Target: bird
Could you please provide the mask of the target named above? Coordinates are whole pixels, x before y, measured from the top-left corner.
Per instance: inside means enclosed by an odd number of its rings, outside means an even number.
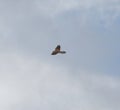
[[[59,53],[64,54],[67,52],[65,51],[61,51],[61,46],[59,45],[58,44],[54,51],[52,51],[51,55],[55,55]]]

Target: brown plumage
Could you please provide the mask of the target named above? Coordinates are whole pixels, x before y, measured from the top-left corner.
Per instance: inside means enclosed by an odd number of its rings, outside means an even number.
[[[62,51],[59,49],[61,49],[60,45],[57,45],[57,46],[53,52],[52,51],[51,55],[55,55],[59,53],[64,54],[66,53],[66,51]]]

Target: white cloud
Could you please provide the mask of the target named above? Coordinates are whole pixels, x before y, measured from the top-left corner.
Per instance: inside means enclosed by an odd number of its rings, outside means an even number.
[[[69,0],[70,1],[66,0],[56,0],[44,1],[40,1],[36,0],[35,5],[36,3],[36,5],[40,11],[41,12],[43,12],[43,14],[53,16],[56,14],[66,11],[67,11],[73,8],[74,9],[78,4],[77,5],[78,2],[77,1]]]
[[[22,54],[10,53],[5,53],[5,52],[0,55],[0,86],[1,90],[0,91],[0,102],[1,104],[0,109],[5,110],[21,110],[19,109],[26,110],[42,109],[47,110],[57,110],[55,109],[62,110],[60,109],[65,110],[67,109],[72,110],[80,110],[78,109],[91,110],[115,110],[113,109],[119,110],[120,108],[119,104],[120,98],[119,91],[120,93],[120,82],[117,78],[102,74],[98,74],[82,71],[76,71],[76,73],[74,73],[70,72],[69,68],[63,67],[62,65],[54,64],[51,62],[44,62],[44,60],[34,58],[30,56],[26,56]]]
[[[85,9],[89,9],[94,7],[98,9],[102,9],[100,8],[104,9],[102,8],[106,9],[110,8],[110,9],[112,8],[113,9],[117,8],[115,9],[119,8],[120,2],[119,0],[51,0],[47,1],[47,0],[46,1],[42,1],[36,0],[35,4],[37,5],[40,10],[47,13],[47,14],[52,13],[62,13],[60,12],[64,11],[62,12],[67,11],[74,9],[81,9],[81,10]]]
[[[117,18],[119,15],[120,17],[120,1],[118,0],[56,0],[42,1],[36,0],[35,4],[39,11],[39,13],[44,15],[45,16],[54,17],[52,18],[57,17],[58,17],[63,14],[66,13],[67,15],[67,12],[75,10],[79,10],[80,15],[82,12],[82,16],[80,17],[84,17],[85,15],[85,21],[86,23],[88,19],[89,20],[92,17],[93,17],[94,20],[94,17],[92,16],[91,15],[90,17],[91,9],[92,9],[97,12],[97,15],[94,15],[99,17],[98,18],[103,21],[106,27],[113,26],[114,22]]]

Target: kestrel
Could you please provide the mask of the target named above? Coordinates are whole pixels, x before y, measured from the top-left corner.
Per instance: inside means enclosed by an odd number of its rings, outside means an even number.
[[[67,52],[65,51],[61,51],[60,48],[61,48],[60,45],[57,45],[57,46],[53,52],[52,51],[51,55],[55,55],[59,53],[64,54]]]

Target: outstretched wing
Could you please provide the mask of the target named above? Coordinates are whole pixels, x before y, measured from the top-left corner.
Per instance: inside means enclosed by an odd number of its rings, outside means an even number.
[[[57,46],[53,52],[52,51],[51,55],[55,55],[59,53],[60,51],[60,45],[57,45]]]
[[[56,45],[58,46],[55,48],[55,51],[60,51],[60,47],[61,49],[60,45]]]

